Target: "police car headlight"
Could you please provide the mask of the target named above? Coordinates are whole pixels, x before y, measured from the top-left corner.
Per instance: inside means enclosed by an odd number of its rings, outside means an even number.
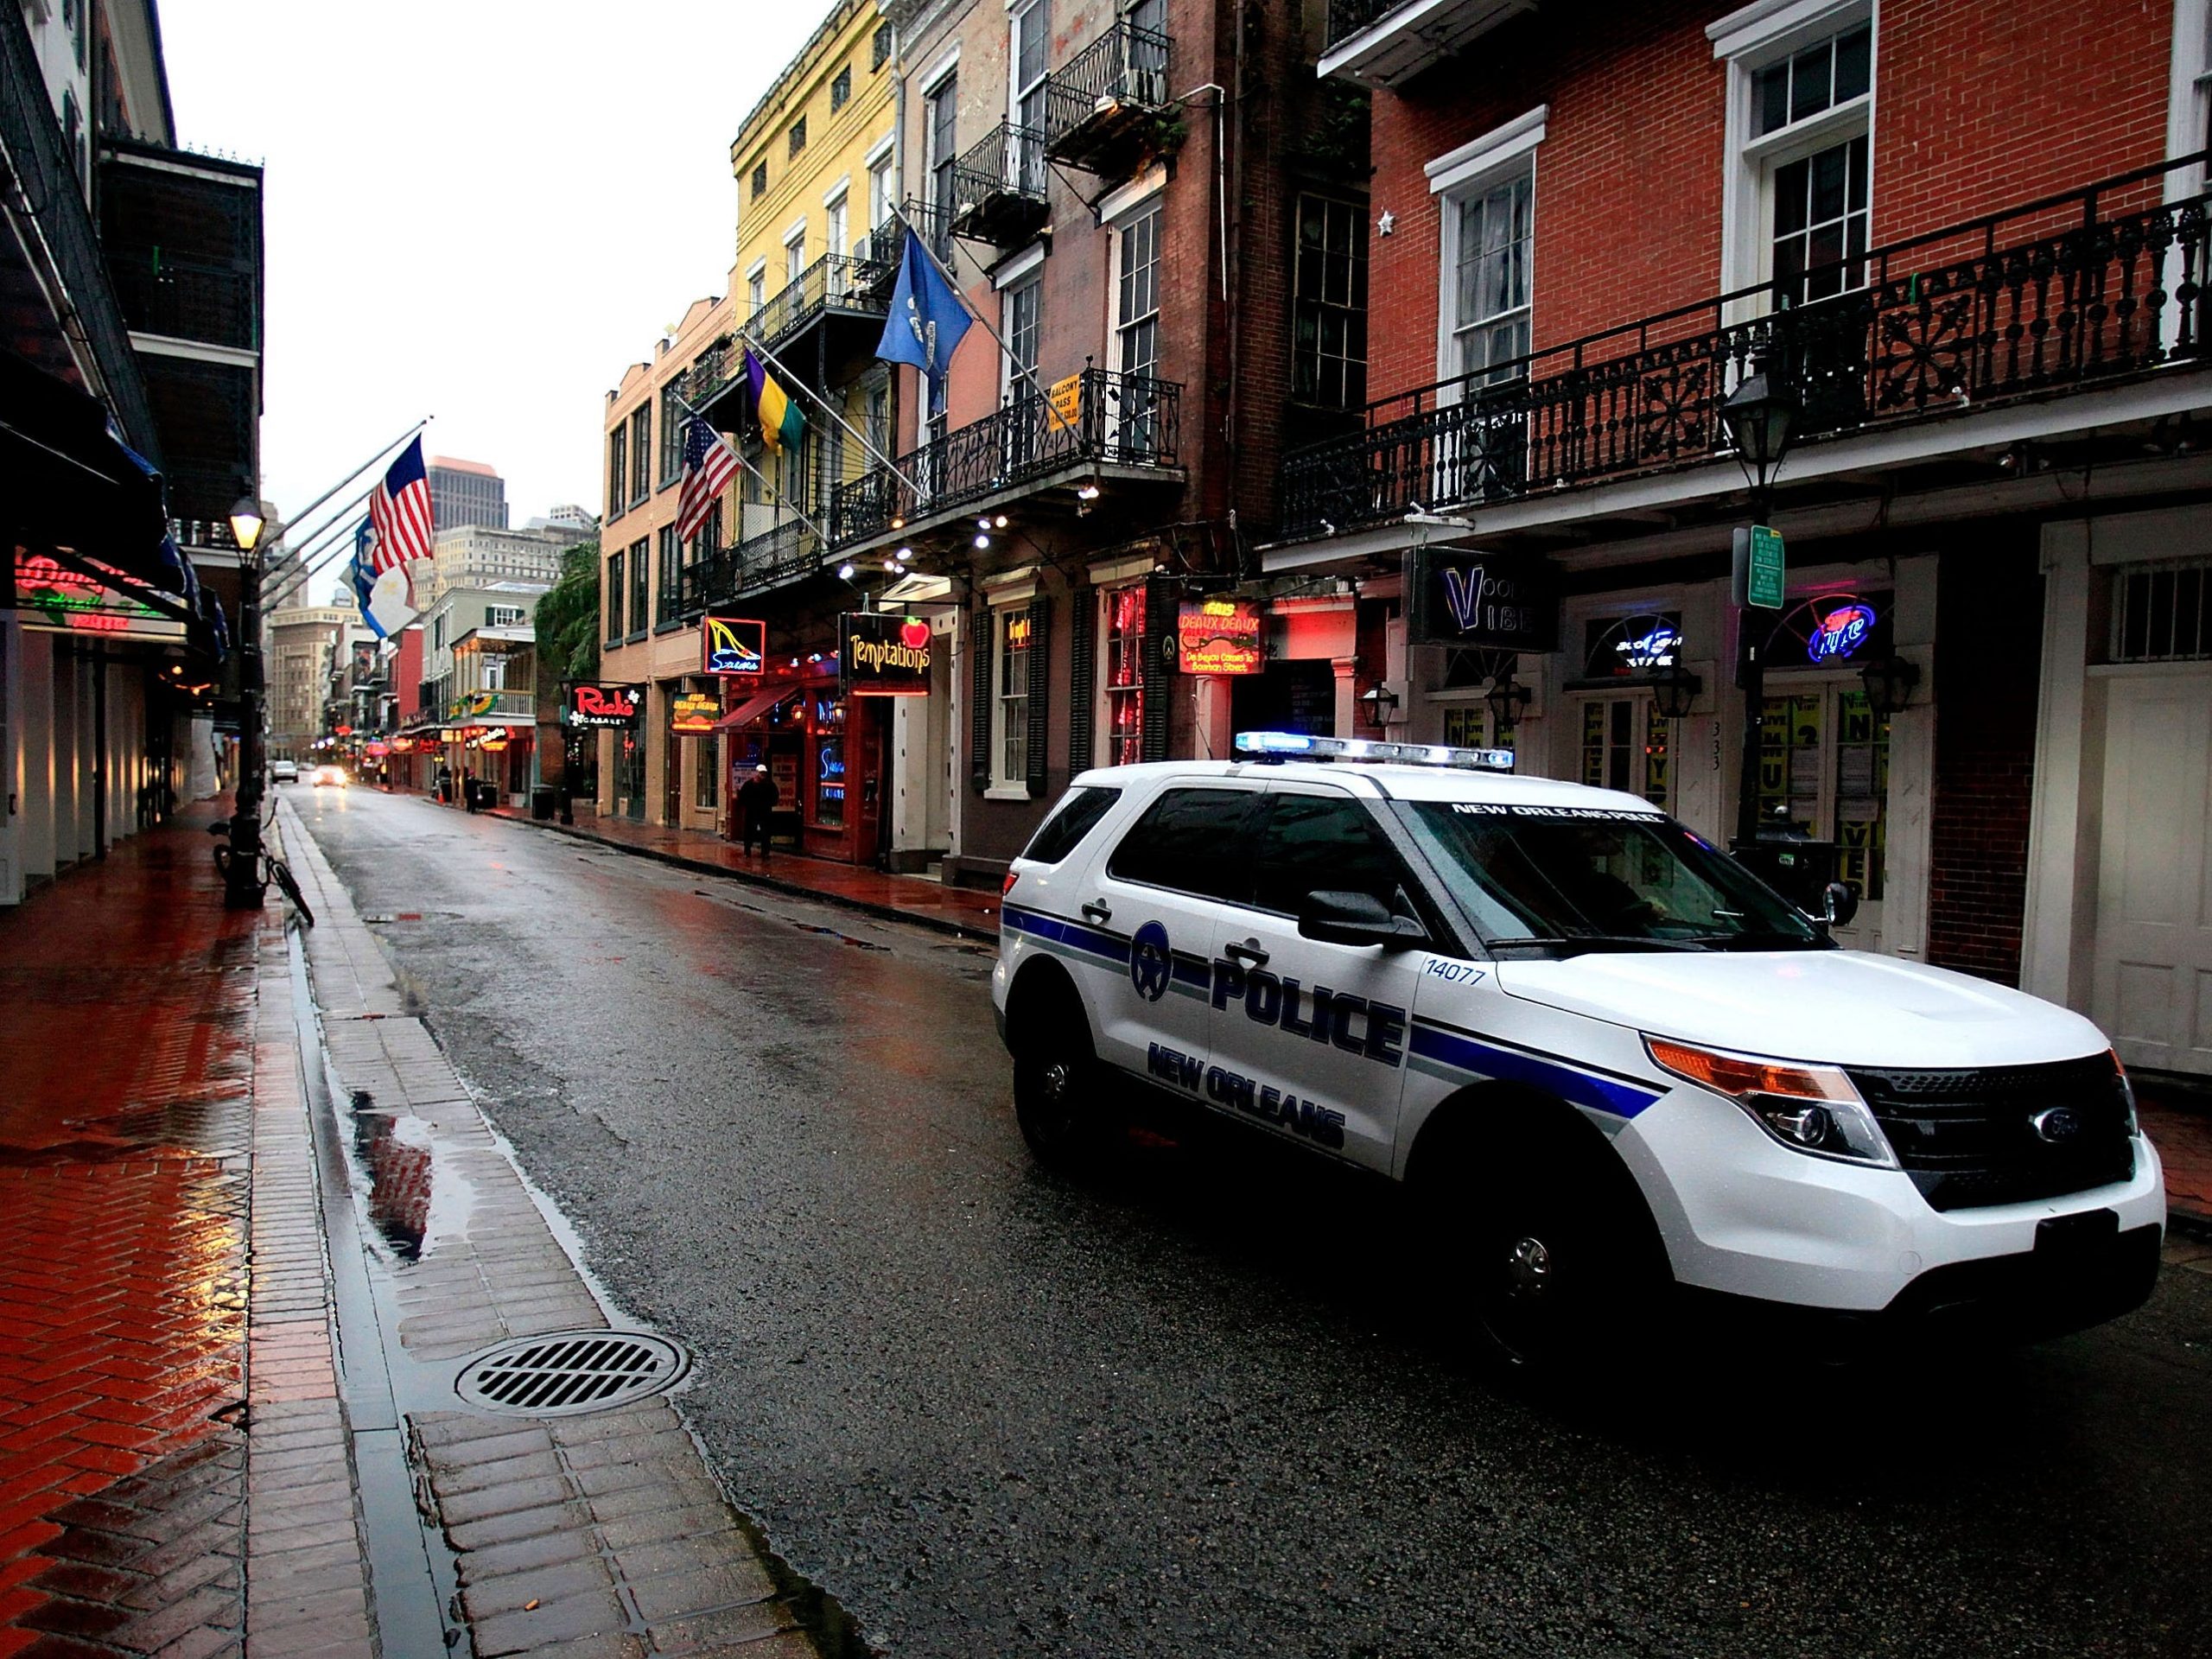
[[[1734,1101],[1772,1137],[1793,1150],[1891,1169],[1899,1166],[1883,1131],[1847,1074],[1839,1068],[1707,1050],[1647,1035],[1644,1043],[1653,1062],[1667,1072]]]
[[[2136,1096],[2124,1064],[2115,1051],[2108,1051],[2108,1056],[2116,1073],[2119,1093],[2125,1109],[2126,1134],[2133,1138],[2139,1130]]]

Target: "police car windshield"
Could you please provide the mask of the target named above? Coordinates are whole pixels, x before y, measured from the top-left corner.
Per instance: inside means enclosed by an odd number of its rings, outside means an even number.
[[[1407,824],[1491,948],[1571,954],[1584,950],[1804,950],[1832,947],[1813,922],[1684,827],[1660,815],[1607,809],[1427,801],[1400,804]]]

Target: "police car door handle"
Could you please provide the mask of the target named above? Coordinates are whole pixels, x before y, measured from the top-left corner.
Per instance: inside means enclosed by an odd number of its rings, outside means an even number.
[[[1111,908],[1103,901],[1092,901],[1081,906],[1081,914],[1086,921],[1096,925],[1103,925],[1110,920]]]
[[[1263,966],[1268,959],[1270,954],[1255,939],[1241,944],[1232,943],[1224,945],[1223,954],[1229,960],[1248,967]]]

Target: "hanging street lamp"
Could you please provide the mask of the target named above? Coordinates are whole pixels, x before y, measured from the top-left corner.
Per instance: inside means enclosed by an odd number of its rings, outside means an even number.
[[[225,873],[225,907],[257,910],[263,904],[261,819],[264,785],[264,666],[261,641],[262,560],[258,549],[268,524],[265,512],[257,498],[242,496],[230,509],[230,524],[239,555],[239,767],[229,830],[229,856]]]

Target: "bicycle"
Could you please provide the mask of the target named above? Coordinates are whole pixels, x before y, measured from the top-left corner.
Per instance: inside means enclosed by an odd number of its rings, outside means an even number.
[[[303,896],[293,872],[284,859],[270,850],[267,835],[274,824],[274,812],[263,823],[257,854],[257,878],[264,887],[273,879],[307,927],[315,927],[316,918]],[[219,843],[212,850],[216,868],[227,885],[235,859],[234,849],[226,843]],[[228,837],[231,829],[230,819],[213,821],[208,827],[211,835]]]

